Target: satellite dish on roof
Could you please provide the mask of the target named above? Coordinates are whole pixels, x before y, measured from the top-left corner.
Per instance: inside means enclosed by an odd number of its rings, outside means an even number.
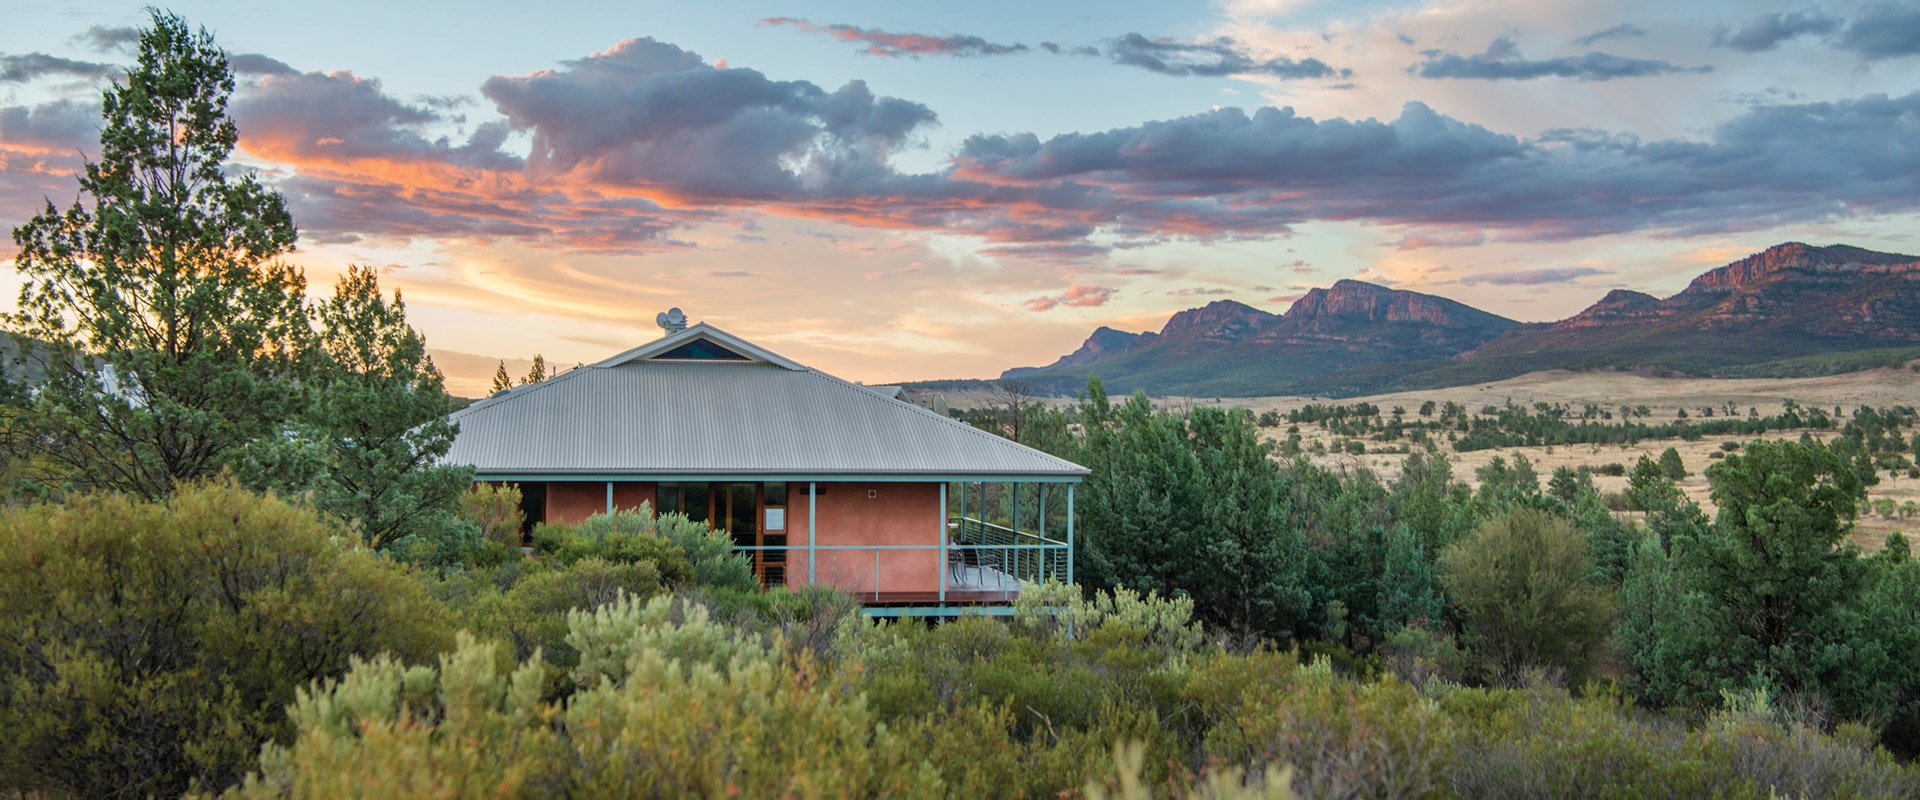
[[[677,307],[675,307],[656,315],[656,324],[670,335],[685,330],[687,326],[686,315]]]

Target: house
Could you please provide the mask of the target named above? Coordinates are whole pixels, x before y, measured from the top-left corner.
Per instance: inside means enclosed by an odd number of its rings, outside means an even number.
[[[1087,469],[907,402],[893,386],[876,391],[799,364],[706,323],[683,328],[665,323],[666,337],[542,382],[506,390],[453,414],[459,430],[446,460],[475,467],[475,480],[519,485],[529,522],[581,521],[594,513],[648,506],[656,513],[677,512],[727,532],[767,586],[833,585],[862,599],[871,614],[931,616],[1001,611],[1026,582],[1073,579],[1073,491]]]

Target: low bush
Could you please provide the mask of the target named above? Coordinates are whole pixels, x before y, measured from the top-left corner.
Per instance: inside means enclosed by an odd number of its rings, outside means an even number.
[[[841,618],[832,646],[820,653],[764,628],[765,611],[803,602],[802,595],[732,609],[742,628],[687,597],[624,598],[568,617],[567,642],[582,656],[565,677],[570,693],[551,692],[552,666],[534,657],[514,666],[499,645],[469,639],[431,668],[371,659],[295,703],[296,735],[264,749],[259,770],[233,796],[543,796],[1032,797],[1512,797],[1769,796],[1901,797],[1920,791],[1920,773],[1874,746],[1871,732],[1851,725],[1829,736],[1769,710],[1765,701],[1740,701],[1699,724],[1647,714],[1600,688],[1581,696],[1538,682],[1514,689],[1465,688],[1436,676],[1412,685],[1390,676],[1358,680],[1342,676],[1326,658],[1302,664],[1298,653],[1264,648],[1238,653],[1208,642],[1183,601],[1109,594],[1086,599],[1054,586],[1031,592],[1013,622],[976,617],[933,626]],[[813,597],[809,605],[824,616],[837,604]],[[1418,629],[1407,628],[1394,640],[1411,648]]]
[[[565,564],[591,556],[618,563],[645,561],[653,562],[669,585],[680,586],[691,584],[719,589],[751,590],[759,588],[749,560],[734,551],[730,536],[679,514],[664,514],[656,518],[647,504],[635,510],[619,509],[610,514],[596,514],[579,523],[541,523],[532,530],[533,546],[544,556]]]
[[[283,710],[311,681],[340,674],[354,658],[389,652],[399,662],[422,663],[451,643],[452,618],[393,560],[349,547],[350,533],[314,511],[222,483],[184,487],[163,504],[114,495],[81,495],[62,505],[34,505],[0,513],[0,720],[0,784],[32,796],[131,797],[178,795],[192,786],[218,789],[232,784],[253,765],[262,741],[283,739],[291,730]]]

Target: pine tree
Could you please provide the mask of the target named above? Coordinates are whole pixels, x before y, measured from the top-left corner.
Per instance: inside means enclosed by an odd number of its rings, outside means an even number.
[[[295,245],[296,230],[280,196],[228,166],[238,133],[225,111],[234,86],[227,60],[206,31],[192,32],[181,18],[157,10],[139,42],[137,64],[102,95],[101,160],[87,163],[78,181],[81,197],[64,213],[50,203],[14,233],[22,285],[11,329],[52,343],[47,383],[24,415],[37,434],[26,439],[71,482],[163,497],[179,482],[208,477],[243,463],[249,446],[280,436],[298,401],[290,376],[309,331],[304,305],[304,277],[279,258]]]
[[[438,464],[450,448],[456,429],[447,416],[453,410],[440,373],[426,354],[424,338],[407,323],[403,298],[396,290],[390,303],[382,296],[375,272],[356,265],[337,285],[334,296],[317,309],[321,330],[313,381],[313,401],[306,415],[306,429],[318,443],[323,464],[314,484],[314,503],[352,523],[367,544],[380,549],[414,533],[431,537],[446,534],[456,525],[452,514],[471,479],[470,470]]]
[[[1683,460],[1675,448],[1669,446],[1660,456],[1658,463],[1663,473],[1671,480],[1678,481],[1686,478],[1689,474],[1685,468]]]
[[[490,394],[497,393],[513,388],[513,383],[505,367],[503,360],[499,362],[492,380]]]
[[[1764,688],[1815,701],[1848,719],[1869,718],[1888,692],[1900,693],[1907,669],[1875,654],[1887,632],[1861,622],[1872,611],[1860,602],[1874,577],[1845,538],[1867,489],[1863,476],[1848,456],[1821,443],[1759,441],[1706,470],[1719,516],[1710,528],[1674,540],[1666,586],[1652,587],[1661,603],[1633,624],[1626,655],[1640,672],[1641,695],[1652,702],[1711,704],[1725,688]]]
[[[1548,483],[1548,493],[1569,503],[1577,501],[1581,496],[1598,492],[1591,478],[1591,470],[1584,466],[1577,469],[1564,465],[1555,468]]]
[[[1664,468],[1650,457],[1643,455],[1628,474],[1629,484],[1625,495],[1628,508],[1635,511],[1652,512],[1680,504],[1684,497]]]
[[[534,384],[546,380],[548,376],[546,364],[543,355],[535,354],[529,373],[521,383],[525,385]]]

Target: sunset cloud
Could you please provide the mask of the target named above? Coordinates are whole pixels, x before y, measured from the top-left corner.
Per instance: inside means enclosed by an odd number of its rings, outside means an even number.
[[[446,104],[403,100],[387,93],[379,80],[349,72],[270,71],[243,88],[232,106],[246,153],[291,170],[274,178],[316,241],[455,236],[505,238],[606,252],[642,252],[690,246],[678,232],[692,225],[772,215],[816,219],[871,229],[935,232],[981,239],[981,255],[1060,264],[1096,263],[1121,245],[1273,237],[1312,221],[1360,221],[1404,227],[1401,248],[1478,246],[1492,235],[1522,241],[1571,239],[1640,230],[1693,234],[1915,209],[1920,94],[1822,103],[1757,105],[1698,140],[1649,141],[1606,131],[1556,130],[1532,139],[1490,130],[1409,102],[1393,120],[1313,119],[1288,108],[1226,109],[1099,131],[1055,135],[983,134],[970,137],[934,172],[904,172],[893,161],[939,120],[926,104],[875,94],[860,80],[830,91],[806,81],[774,79],[754,69],[718,66],[673,44],[642,38],[532,74],[493,76],[480,87],[498,117],[462,127]],[[43,154],[71,149],[98,129],[84,106],[70,103],[0,109],[0,146]],[[1488,58],[1505,63],[1518,57],[1502,44]]]
[[[824,35],[837,40],[863,45],[861,52],[880,57],[914,57],[925,56],[974,57],[1004,55],[1026,52],[1030,49],[1024,44],[1003,44],[990,42],[978,36],[964,35],[940,35],[894,32],[843,24],[819,25],[804,19],[785,17],[771,17],[761,21],[762,26],[788,27],[805,32]]]
[[[1091,308],[1105,305],[1114,298],[1117,290],[1107,287],[1076,284],[1070,285],[1061,295],[1036,297],[1023,303],[1023,307],[1030,311],[1041,312],[1052,310],[1058,307]]]
[[[597,350],[564,351],[560,342],[612,343],[653,336],[652,312],[677,303],[720,322],[752,320],[797,356],[871,370],[888,363],[920,378],[938,352],[945,375],[1017,362],[998,349],[1071,350],[1092,319],[1153,322],[1206,294],[1255,302],[1362,272],[1409,285],[1446,284],[1477,305],[1530,297],[1525,313],[1576,312],[1597,284],[1676,289],[1659,282],[1713,264],[1688,255],[1703,238],[1748,253],[1783,236],[1847,239],[1891,229],[1890,249],[1920,210],[1920,95],[1912,93],[1901,5],[1829,6],[1845,20],[1786,38],[1810,64],[1782,79],[1731,43],[1753,18],[1735,13],[1721,49],[1702,51],[1716,20],[1605,7],[1508,9],[1426,0],[1408,9],[1332,18],[1327,24],[1180,25],[1178,38],[1109,27],[1060,44],[1058,27],[995,25],[989,37],[933,32],[959,17],[908,14],[880,28],[771,19],[784,32],[680,33],[726,62],[661,39],[607,37],[603,52],[568,51],[580,38],[531,48],[533,61],[442,47],[422,74],[387,73],[389,61],[322,62],[265,34],[227,36],[244,22],[216,20],[235,71],[240,159],[288,199],[317,282],[339,261],[410,264],[395,277],[430,326],[454,325],[475,341],[436,341],[469,352],[525,355],[526,335],[495,335],[490,320],[504,309],[538,319],[546,354],[572,362]],[[122,69],[133,30],[104,27],[71,38],[65,23],[39,60],[14,60],[16,95],[0,101],[0,214],[16,225],[49,200],[71,202],[82,154],[98,149],[98,81]],[[822,52],[856,48],[875,58],[829,61],[853,72],[799,72]],[[1420,74],[1450,57],[1461,62],[1452,81]],[[1628,55],[1547,51],[1573,43]],[[801,59],[754,49],[785,40]],[[1791,29],[1795,5],[1771,6]],[[666,30],[628,21],[610,31]]]

